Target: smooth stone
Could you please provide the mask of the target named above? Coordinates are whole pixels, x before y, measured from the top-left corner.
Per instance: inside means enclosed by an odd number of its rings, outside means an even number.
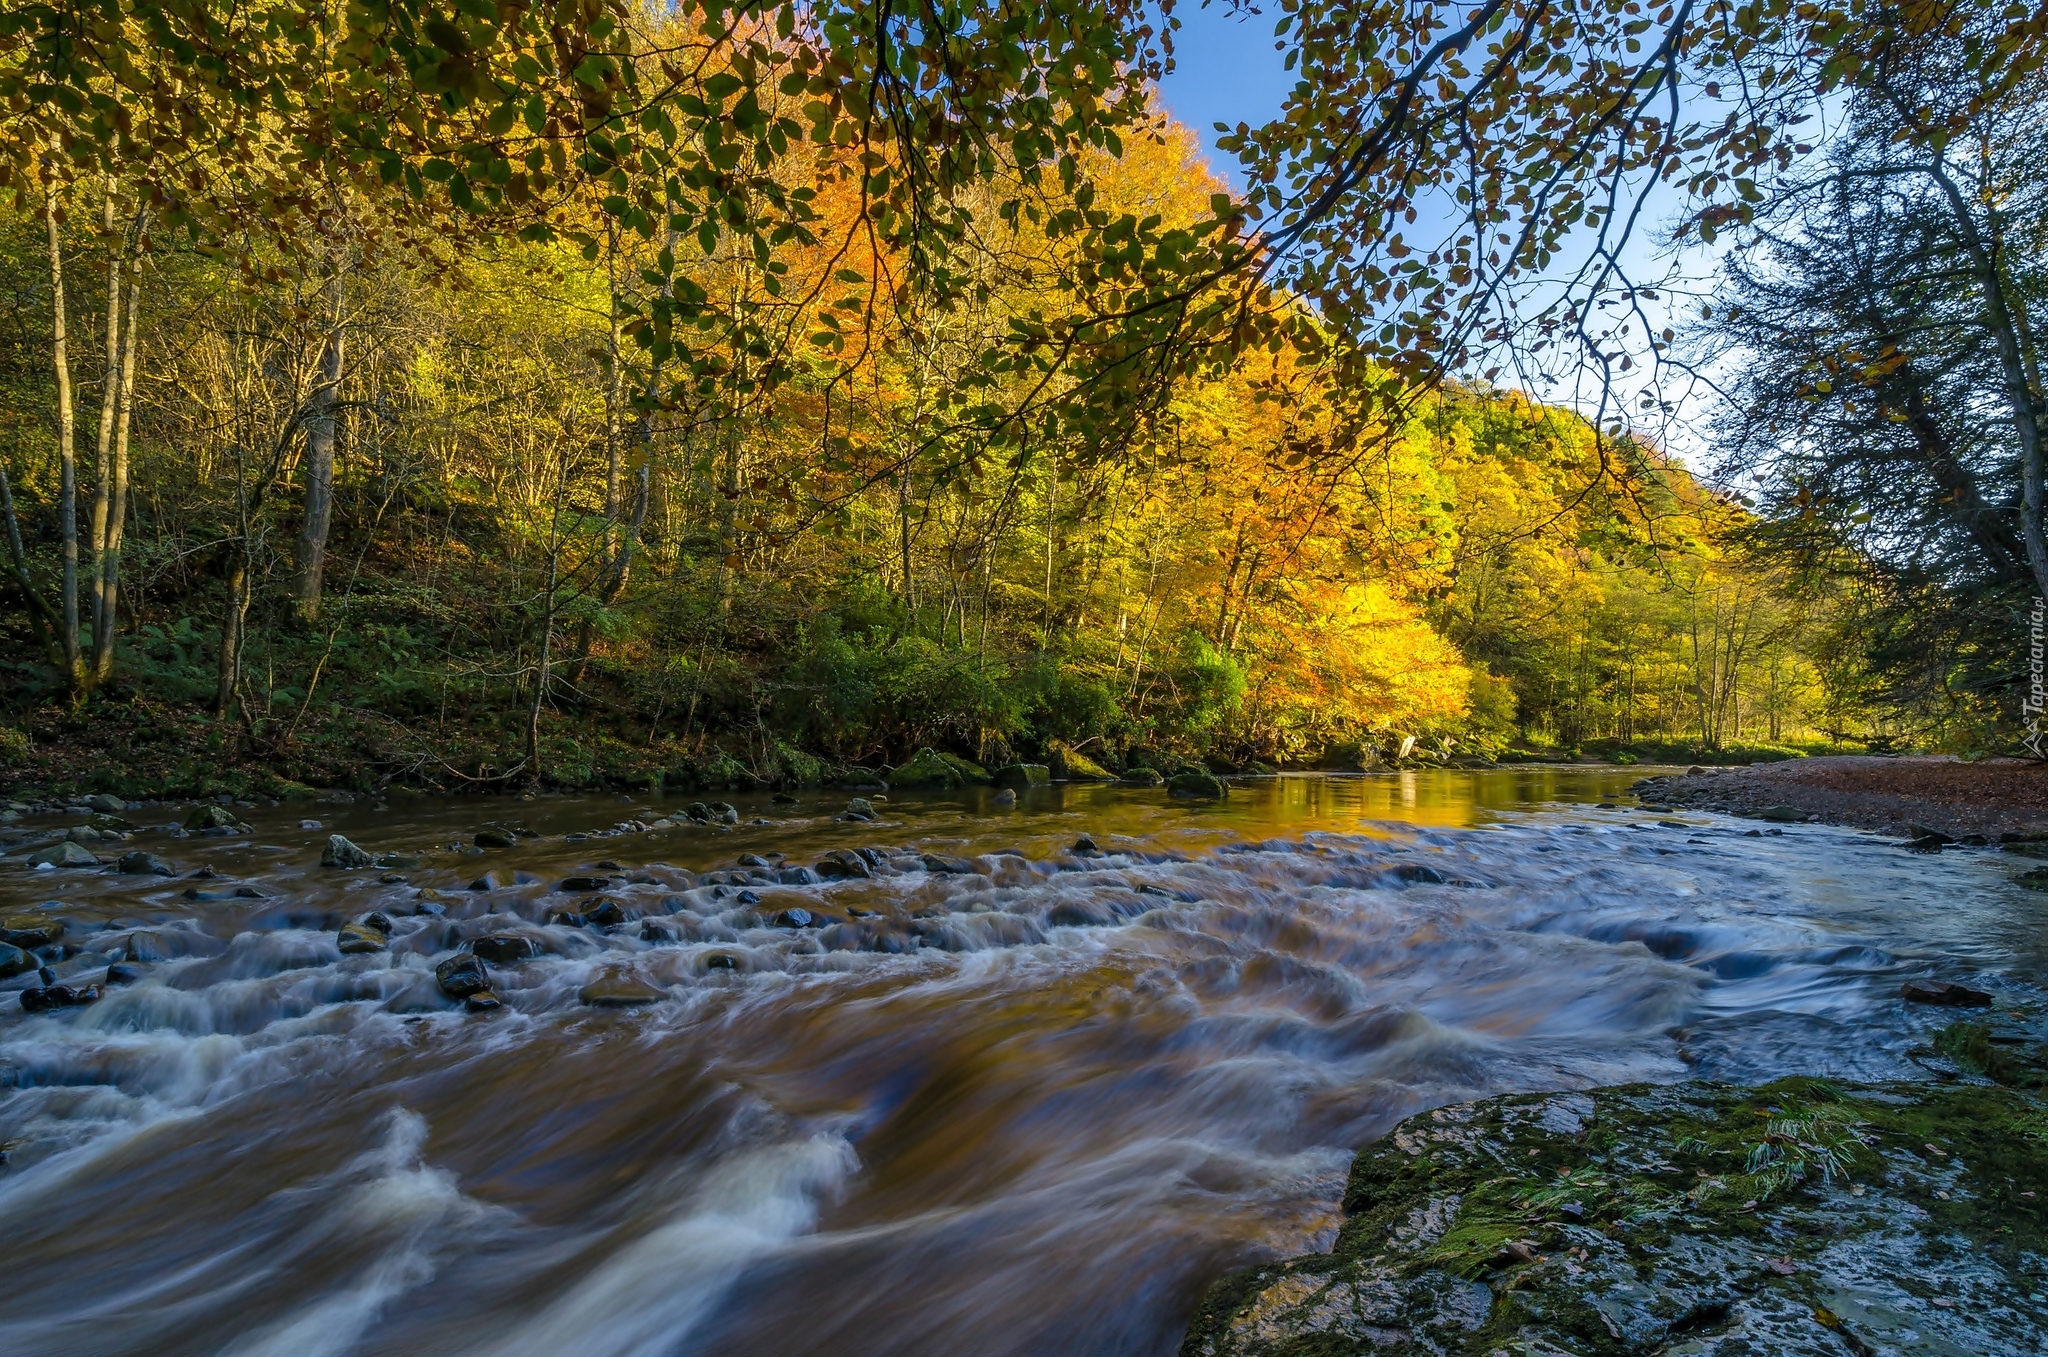
[[[22,948],[10,943],[0,943],[0,979],[10,978],[36,969],[38,964],[35,958]]]
[[[876,815],[873,804],[867,799],[858,797],[850,799],[843,814],[847,818],[865,821],[872,821]]]
[[[1164,784],[1165,778],[1155,770],[1147,767],[1136,766],[1126,770],[1119,779],[1123,783],[1156,788]]]
[[[376,860],[372,855],[342,835],[336,834],[330,836],[321,857],[321,865],[330,869],[351,870],[372,866]]]
[[[23,990],[20,994],[21,1009],[26,1012],[38,1012],[57,1008],[81,1006],[95,1002],[102,997],[103,991],[101,985],[93,984],[75,986],[66,984],[49,984],[42,987]]]
[[[605,890],[610,883],[610,878],[597,876],[572,876],[563,879],[558,885],[558,889],[565,892],[587,892]]]
[[[153,963],[165,960],[170,955],[158,933],[147,931],[131,933],[122,945],[126,961],[137,963]]]
[[[817,875],[809,869],[801,866],[788,866],[779,869],[776,873],[777,884],[788,885],[807,885],[816,884],[819,879]]]
[[[516,836],[507,831],[495,829],[485,829],[477,832],[473,837],[473,841],[477,847],[487,849],[504,849],[514,847],[517,842]]]
[[[1016,790],[1006,788],[995,793],[991,800],[992,807],[1000,809],[1014,808],[1018,802]]]
[[[995,785],[1006,788],[1023,789],[1049,784],[1051,780],[1051,770],[1047,765],[1027,763],[1015,763],[996,769],[992,775]]]
[[[920,860],[926,871],[933,874],[948,875],[963,875],[974,874],[976,870],[975,865],[969,860],[955,856],[932,853],[922,854]]]
[[[1991,1007],[1994,997],[1988,993],[1951,983],[1917,980],[1906,981],[1900,990],[1901,995],[1906,1001],[1952,1007]]]
[[[106,814],[118,814],[128,809],[127,803],[117,797],[107,794],[97,794],[87,798],[85,804],[94,810]]]
[[[578,927],[602,927],[628,922],[628,914],[618,901],[608,898],[601,898],[574,909],[557,910],[551,913],[548,921]]]
[[[479,992],[488,992],[490,983],[487,967],[482,959],[473,953],[463,953],[440,962],[436,969],[436,982],[441,991],[451,998],[464,999]]]
[[[13,914],[0,919],[0,941],[18,947],[31,949],[50,945],[62,938],[66,927],[63,920],[36,914]]]
[[[369,925],[360,923],[352,923],[342,926],[337,935],[337,944],[343,955],[367,954],[384,951],[387,945],[385,935]]]
[[[511,965],[538,957],[542,953],[534,939],[521,935],[486,935],[471,941],[471,950],[476,956],[493,965]]]
[[[110,986],[138,983],[147,976],[147,968],[139,964],[131,962],[114,962],[107,967],[105,983]]]
[[[859,853],[844,849],[836,849],[828,853],[815,865],[814,872],[822,879],[868,878],[873,875],[867,862]]]
[[[391,935],[395,927],[394,923],[388,916],[381,912],[371,912],[358,921],[387,937]]]
[[[473,1013],[497,1011],[504,1007],[503,1001],[491,990],[485,989],[464,996],[463,1001],[466,1011]]]
[[[174,869],[163,858],[147,852],[137,851],[124,854],[117,862],[117,870],[123,874],[138,875],[174,876]]]
[[[607,972],[582,988],[578,996],[585,1005],[596,1007],[633,1007],[655,1003],[666,997],[665,992],[629,973],[621,972]]]
[[[795,907],[781,911],[776,915],[773,922],[777,927],[796,928],[810,927],[814,921],[814,917],[809,911],[799,907]]]
[[[1804,821],[1805,815],[1793,807],[1781,806],[1766,807],[1754,813],[1753,818],[1775,823],[1799,823]]]
[[[234,814],[223,805],[209,804],[200,806],[186,820],[183,827],[193,831],[224,830],[232,832],[247,828]]]
[[[59,868],[75,868],[97,866],[100,862],[92,852],[77,842],[67,839],[30,856],[27,860],[32,866],[47,866]]]

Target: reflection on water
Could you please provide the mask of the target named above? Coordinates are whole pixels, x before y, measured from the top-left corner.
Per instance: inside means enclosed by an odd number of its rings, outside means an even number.
[[[1215,806],[1114,787],[1043,788],[1001,811],[985,795],[887,802],[874,823],[833,820],[843,795],[742,801],[738,827],[644,826],[679,805],[613,798],[367,803],[254,812],[248,837],[135,840],[179,868],[177,879],[0,869],[8,908],[54,900],[78,982],[129,956],[148,960],[145,976],[84,1010],[25,1016],[0,997],[0,1137],[15,1142],[0,1193],[0,1343],[9,1354],[919,1354],[1170,1354],[1199,1288],[1224,1270],[1330,1238],[1350,1150],[1417,1108],[1503,1089],[1802,1071],[1906,1078],[1930,1018],[1895,999],[1901,976],[1933,972],[2035,997],[2043,907],[1992,853],[1915,858],[1871,836],[1801,825],[1774,837],[1710,816],[1653,817],[1626,803],[1633,770],[1532,770],[1254,781]],[[518,944],[488,976],[503,1009],[472,1015],[437,990],[434,966],[485,937]],[[417,866],[344,873],[316,865],[333,831]],[[392,924],[385,950],[342,956],[335,929],[376,910]],[[462,847],[486,821],[541,833],[504,852]],[[579,926],[555,920],[601,897],[617,908]],[[606,877],[602,891],[563,891],[569,876]]]

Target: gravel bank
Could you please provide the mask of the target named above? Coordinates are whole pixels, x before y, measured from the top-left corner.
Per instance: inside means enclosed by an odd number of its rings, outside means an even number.
[[[1907,836],[1910,825],[1930,828],[1957,839],[1979,836],[1994,842],[2001,838],[2048,835],[2048,765],[2005,759],[1966,763],[1947,756],[1827,756],[1740,768],[1701,770],[1644,779],[1636,788],[1643,801],[1754,817],[1808,819]]]

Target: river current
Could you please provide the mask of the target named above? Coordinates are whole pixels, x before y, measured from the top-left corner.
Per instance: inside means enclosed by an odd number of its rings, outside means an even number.
[[[1032,790],[1006,809],[985,792],[878,803],[873,822],[837,820],[847,793],[736,797],[737,826],[656,823],[691,798],[416,799],[244,809],[251,833],[173,838],[185,808],[140,808],[129,844],[167,858],[175,877],[0,865],[0,906],[64,919],[62,979],[90,983],[114,960],[146,963],[94,1005],[31,1015],[0,985],[0,1351],[15,1357],[95,1354],[512,1357],[1168,1357],[1203,1287],[1230,1269],[1330,1242],[1351,1152],[1415,1110],[1492,1093],[1644,1080],[1923,1077],[1909,1051],[1951,1015],[1900,1001],[1903,979],[1932,975],[2039,1002],[2048,898],[2013,885],[2014,860],[1988,850],[1921,856],[1867,833],[1644,811],[1625,792],[1634,770],[1530,770],[1250,780],[1219,805],[1175,802],[1152,790],[1072,785]],[[499,1010],[471,1014],[436,988],[435,965],[484,936],[539,954],[488,966]],[[343,956],[336,929],[376,912],[391,926],[384,949]],[[332,832],[393,859],[357,872],[317,865]],[[485,826],[524,832],[504,850],[472,846]]]

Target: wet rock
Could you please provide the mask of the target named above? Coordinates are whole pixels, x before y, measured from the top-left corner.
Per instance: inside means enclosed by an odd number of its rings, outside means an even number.
[[[1064,781],[1093,781],[1112,782],[1117,780],[1117,776],[1078,749],[1064,742],[1055,740],[1046,747],[1051,776]]]
[[[98,1001],[103,995],[102,987],[97,984],[76,985],[64,984],[47,984],[40,987],[26,989],[20,992],[20,1004],[23,1012],[38,1012],[61,1008],[83,1006]]]
[[[857,797],[850,799],[843,814],[848,820],[871,821],[877,817],[873,804],[867,799]]]
[[[1178,774],[1167,780],[1166,786],[1170,796],[1193,799],[1220,799],[1227,796],[1227,787],[1211,773],[1192,771]]]
[[[320,860],[322,866],[330,869],[351,870],[371,867],[375,860],[371,854],[340,834],[329,835]]]
[[[1988,993],[1952,983],[1923,980],[1909,980],[1902,986],[1900,994],[1907,1001],[1948,1007],[1990,1007],[1994,997]]]
[[[224,805],[206,804],[195,809],[182,826],[189,831],[220,830],[234,832],[244,831],[248,827]]]
[[[975,874],[977,869],[974,863],[967,859],[955,856],[932,853],[922,854],[920,860],[926,872],[941,875],[966,875]]]
[[[442,993],[453,999],[464,999],[474,994],[488,991],[490,984],[487,967],[483,960],[472,952],[459,954],[438,964],[435,971],[436,983]]]
[[[602,898],[568,909],[552,911],[548,917],[548,923],[577,927],[604,927],[628,922],[629,914],[618,900],[608,898]]]
[[[368,954],[387,950],[387,935],[364,923],[350,923],[342,926],[337,932],[337,945],[343,955]]]
[[[752,853],[747,853],[739,856],[736,861],[740,866],[754,868],[767,868],[772,865],[764,858]]]
[[[611,884],[611,878],[598,876],[579,875],[565,878],[558,883],[558,889],[564,892],[578,893],[604,890]]]
[[[123,855],[117,862],[117,870],[123,874],[138,875],[153,875],[167,877],[174,876],[174,869],[162,857],[143,851],[135,851]]]
[[[128,935],[122,945],[123,954],[128,962],[148,964],[160,962],[167,959],[171,954],[162,937],[153,931],[139,931]]]
[[[93,810],[105,814],[119,814],[128,809],[128,804],[118,797],[103,793],[86,797],[85,804]]]
[[[992,808],[999,809],[1007,809],[1014,808],[1018,803],[1016,790],[1007,788],[994,794],[990,803]]]
[[[512,965],[536,958],[542,953],[535,939],[521,935],[498,935],[478,936],[470,945],[473,954],[491,965]]]
[[[1071,847],[1071,851],[1078,855],[1085,856],[1099,854],[1101,850],[1098,844],[1088,834],[1079,837]]]
[[[392,920],[382,912],[371,912],[358,921],[388,938],[393,933],[395,925]]]
[[[27,862],[33,866],[46,866],[60,868],[76,868],[99,866],[99,860],[92,852],[77,842],[66,839],[29,856]]]
[[[814,922],[814,916],[806,909],[796,907],[783,910],[775,916],[773,922],[776,927],[801,929],[811,927]]]
[[[1180,1350],[1188,1357],[1530,1352],[1555,1357],[1772,1354],[1979,1353],[2031,1351],[2039,1347],[2041,1211],[2018,1185],[2048,1181],[2048,1143],[2026,1135],[2042,1114],[2038,1099],[2006,1089],[1915,1084],[1856,1087],[1788,1079],[1756,1089],[1694,1084],[1494,1099],[1413,1116],[1355,1158],[1344,1203],[1348,1216],[1332,1250],[1254,1269],[1216,1284],[1202,1303]]]
[[[814,871],[819,878],[826,880],[857,878],[865,879],[873,875],[866,859],[853,850],[837,849],[828,853],[816,864]]]
[[[504,1007],[503,1001],[491,990],[485,989],[465,995],[463,1001],[466,1011],[473,1013],[483,1013],[497,1011]]]
[[[0,979],[10,978],[37,969],[37,961],[30,953],[19,946],[9,943],[0,943]]]
[[[1089,899],[1073,899],[1060,902],[1047,914],[1047,922],[1053,926],[1072,927],[1097,927],[1116,923],[1116,914],[1105,902]]]
[[[33,949],[52,945],[62,938],[66,927],[63,920],[45,915],[19,913],[0,917],[0,942],[27,949]]]
[[[812,870],[801,866],[787,866],[778,869],[775,874],[777,884],[797,886],[816,884],[819,878]]]
[[[477,847],[487,849],[504,849],[516,846],[517,842],[516,836],[505,830],[487,828],[479,831],[473,836],[473,841]]]
[[[581,989],[579,995],[580,1001],[589,1006],[602,1008],[633,1007],[655,1003],[666,997],[663,991],[627,971],[611,971],[602,974]]]
[[[995,785],[1002,788],[1023,789],[1045,785],[1051,781],[1051,769],[1045,764],[1016,763],[997,768],[992,775]]]
[[[1155,788],[1162,786],[1166,779],[1157,771],[1148,767],[1137,766],[1126,769],[1119,779],[1123,783]]]
[[[107,967],[105,981],[106,986],[124,985],[138,983],[148,975],[148,967],[132,962],[113,962]]]
[[[538,884],[540,879],[528,873],[501,869],[493,869],[470,883],[470,889],[474,891],[487,891],[507,889],[525,885]]]
[[[1404,882],[1412,884],[1447,884],[1450,879],[1437,869],[1429,865],[1420,863],[1401,863],[1392,868],[1391,875]]]
[[[1774,823],[1800,823],[1805,821],[1804,813],[1790,806],[1777,805],[1763,808],[1754,812],[1751,817]]]
[[[734,954],[723,952],[711,952],[703,955],[700,962],[707,970],[737,970],[744,969],[739,959]]]

